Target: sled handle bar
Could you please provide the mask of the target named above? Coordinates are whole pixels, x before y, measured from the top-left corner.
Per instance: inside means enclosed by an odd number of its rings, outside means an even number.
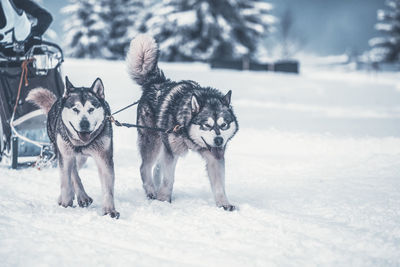
[[[54,43],[47,41],[43,41],[42,39],[41,44],[44,45],[50,46],[56,48],[60,54],[61,55],[60,62],[60,63],[64,62],[64,55],[62,50],[60,46]]]
[[[26,57],[28,57],[29,53],[31,53],[32,49],[36,47],[41,47],[41,45],[43,45],[55,48],[60,54],[61,55],[60,60],[60,61],[57,66],[58,67],[63,61],[64,63],[64,55],[62,50],[60,46],[52,42],[42,40],[39,45],[35,45],[27,51],[24,55],[16,56],[17,57],[14,56],[10,57],[5,55],[2,53],[0,53],[0,58],[6,59],[7,60],[12,61]],[[14,45],[10,43],[5,45],[1,46],[4,48],[12,48],[13,46]]]

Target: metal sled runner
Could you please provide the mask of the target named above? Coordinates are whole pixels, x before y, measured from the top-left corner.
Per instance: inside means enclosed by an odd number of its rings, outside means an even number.
[[[0,160],[7,159],[13,169],[17,168],[19,162],[35,162],[39,155],[44,161],[54,156],[51,147],[47,134],[46,117],[40,109],[25,100],[30,90],[38,87],[42,87],[51,91],[59,98],[63,93],[64,87],[60,72],[60,67],[63,61],[63,54],[61,48],[55,44],[43,41],[42,44],[33,46],[23,57],[14,57],[0,56]]]

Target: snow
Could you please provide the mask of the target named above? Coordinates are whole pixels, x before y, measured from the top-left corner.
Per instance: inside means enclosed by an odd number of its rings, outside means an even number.
[[[377,20],[380,21],[384,20],[386,15],[386,14],[385,10],[377,10]]]
[[[190,27],[194,25],[197,21],[197,17],[196,12],[195,10],[189,10],[189,11],[173,13],[174,14],[169,15],[168,19],[172,21],[177,24],[175,25],[178,27],[186,27],[184,26]]]
[[[389,32],[393,30],[393,25],[386,23],[378,23],[375,25],[375,29],[379,31],[387,31]]]
[[[369,45],[372,47],[384,44],[388,42],[387,40],[388,40],[387,38],[379,37],[375,37],[369,40]]]
[[[0,258],[3,266],[248,266],[400,266],[400,97],[398,73],[363,73],[337,69],[305,68],[300,75],[222,70],[211,70],[204,64],[173,64],[162,63],[161,67],[167,76],[176,79],[191,79],[218,88],[224,92],[233,89],[232,102],[241,128],[229,145],[226,156],[226,191],[231,202],[239,207],[239,211],[227,212],[215,207],[203,162],[198,155],[191,153],[178,162],[172,204],[146,200],[141,185],[139,170],[140,160],[136,145],[136,131],[131,129],[114,128],[116,182],[115,193],[116,208],[121,214],[120,220],[115,220],[101,214],[101,189],[94,162],[90,160],[81,173],[84,186],[95,202],[88,208],[60,208],[56,202],[59,191],[58,169],[49,168],[41,171],[31,168],[12,170],[4,165],[0,166]],[[113,61],[65,59],[64,70],[74,85],[91,85],[97,76],[104,81],[106,98],[115,111],[140,97],[140,89],[129,80],[123,62]],[[116,116],[119,121],[135,122],[135,110],[131,109]]]
[[[253,2],[252,4],[254,8],[261,10],[271,11],[273,9],[273,5],[269,3],[263,2],[259,1],[261,2]]]

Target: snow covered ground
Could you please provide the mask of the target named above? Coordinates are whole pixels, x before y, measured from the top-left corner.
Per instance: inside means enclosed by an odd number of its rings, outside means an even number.
[[[203,162],[197,155],[192,153],[178,162],[172,204],[146,200],[143,192],[139,175],[140,161],[136,146],[136,130],[115,128],[116,206],[122,217],[117,221],[101,214],[101,189],[94,162],[90,161],[80,173],[87,192],[95,201],[89,208],[61,208],[55,203],[59,193],[59,178],[57,169],[38,170],[30,168],[12,170],[5,166],[0,166],[0,266],[400,266],[400,76],[396,73],[366,73],[312,68],[304,69],[300,75],[220,70],[211,70],[200,64],[160,64],[168,76],[175,79],[193,79],[205,85],[215,86],[224,92],[233,89],[232,100],[241,128],[228,147],[226,158],[226,183],[228,198],[240,208],[236,212],[226,212],[215,207]],[[98,75],[103,79],[107,99],[114,111],[132,102],[140,95],[139,88],[128,79],[123,62],[83,61],[67,59],[64,65],[64,74],[68,75],[73,84],[89,86]],[[135,121],[135,110],[131,109],[117,116],[120,121]]]

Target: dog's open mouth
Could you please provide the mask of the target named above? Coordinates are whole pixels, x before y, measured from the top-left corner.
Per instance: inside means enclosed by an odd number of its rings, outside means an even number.
[[[90,138],[91,132],[77,132],[77,133],[79,137],[82,141],[87,142]]]
[[[218,159],[222,159],[224,156],[224,148],[223,146],[217,147],[210,146],[205,140],[202,136],[201,138],[206,146],[207,146],[207,149]]]
[[[89,131],[77,131],[74,126],[73,126],[71,122],[70,124],[73,129],[74,129],[78,136],[81,141],[86,142],[90,140],[91,134],[93,132]]]

